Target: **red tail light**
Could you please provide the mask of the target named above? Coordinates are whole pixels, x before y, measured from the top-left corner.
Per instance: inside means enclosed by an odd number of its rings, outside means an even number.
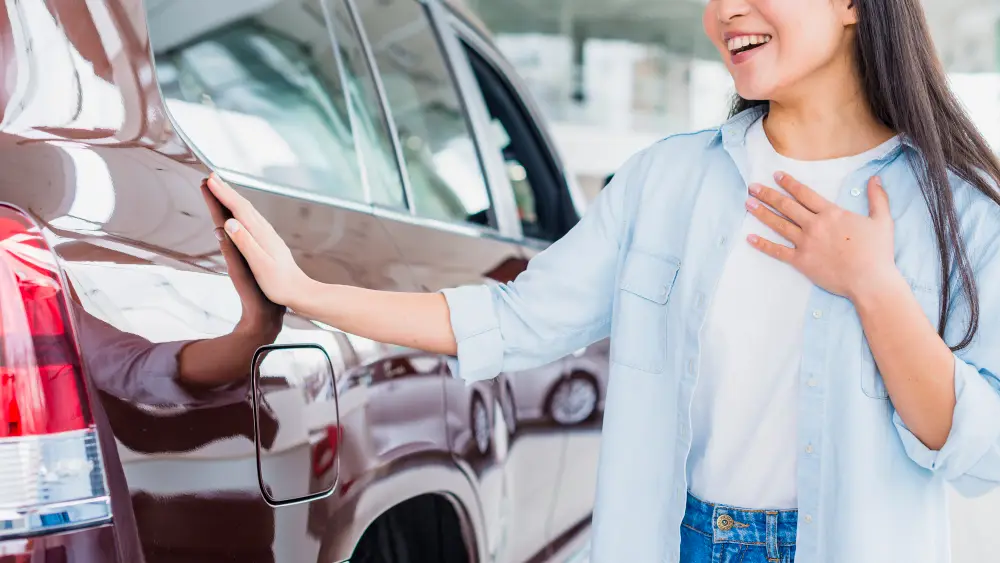
[[[320,477],[332,468],[337,457],[337,453],[342,432],[341,426],[331,425],[326,428],[324,438],[319,441],[313,446],[312,455],[313,472],[315,477]]]
[[[100,453],[85,391],[80,358],[70,320],[67,298],[57,263],[40,230],[28,217],[12,208],[0,204],[0,539],[30,536],[66,528],[100,524],[110,520],[110,506]]]

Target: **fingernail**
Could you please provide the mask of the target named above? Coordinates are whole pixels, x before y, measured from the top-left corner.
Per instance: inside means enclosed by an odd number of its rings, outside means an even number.
[[[756,195],[760,193],[760,189],[761,189],[760,185],[756,184],[751,184],[750,183],[749,188],[750,193]]]
[[[780,171],[774,173],[773,177],[776,182],[780,182],[784,177],[784,173]]]
[[[883,185],[881,177],[876,176],[875,179],[875,185],[882,189]]]
[[[222,230],[217,228],[213,230],[213,232],[218,241],[221,242],[225,239],[225,235]]]
[[[755,199],[751,198],[747,200],[746,201],[746,205],[747,209],[752,210],[756,210],[759,206],[759,202]]]
[[[239,231],[240,227],[239,223],[234,219],[230,219],[225,222],[225,228],[228,233],[233,234]]]
[[[757,235],[751,234],[749,235],[748,235],[747,239],[751,244],[755,244],[759,241],[759,237]]]

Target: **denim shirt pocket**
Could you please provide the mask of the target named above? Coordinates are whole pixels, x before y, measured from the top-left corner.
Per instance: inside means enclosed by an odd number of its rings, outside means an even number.
[[[626,257],[619,284],[619,304],[612,342],[611,360],[615,363],[651,373],[663,373],[665,365],[667,328],[667,308],[670,296],[680,268],[680,260],[657,256],[632,249]]]
[[[888,399],[889,395],[863,329],[862,330],[861,371],[861,387],[864,394],[870,398],[883,400]],[[938,309],[940,301],[939,290],[932,284],[926,284],[917,282],[911,278],[907,278],[914,295],[923,310],[936,329],[938,322]]]

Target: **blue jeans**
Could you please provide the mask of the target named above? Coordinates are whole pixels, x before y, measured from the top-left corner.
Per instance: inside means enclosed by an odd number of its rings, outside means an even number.
[[[797,510],[749,510],[704,502],[689,494],[681,531],[681,563],[790,563],[794,562],[797,519]]]

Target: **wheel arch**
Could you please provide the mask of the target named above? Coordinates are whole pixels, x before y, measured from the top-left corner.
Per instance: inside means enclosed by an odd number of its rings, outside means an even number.
[[[359,490],[349,501],[338,507],[329,520],[332,525],[324,540],[323,552],[329,555],[322,560],[334,562],[348,561],[365,533],[377,520],[405,502],[426,495],[441,497],[447,501],[455,512],[470,561],[474,563],[486,560],[485,545],[486,530],[478,492],[465,474],[450,458],[446,459],[401,459],[368,474],[356,481]]]

